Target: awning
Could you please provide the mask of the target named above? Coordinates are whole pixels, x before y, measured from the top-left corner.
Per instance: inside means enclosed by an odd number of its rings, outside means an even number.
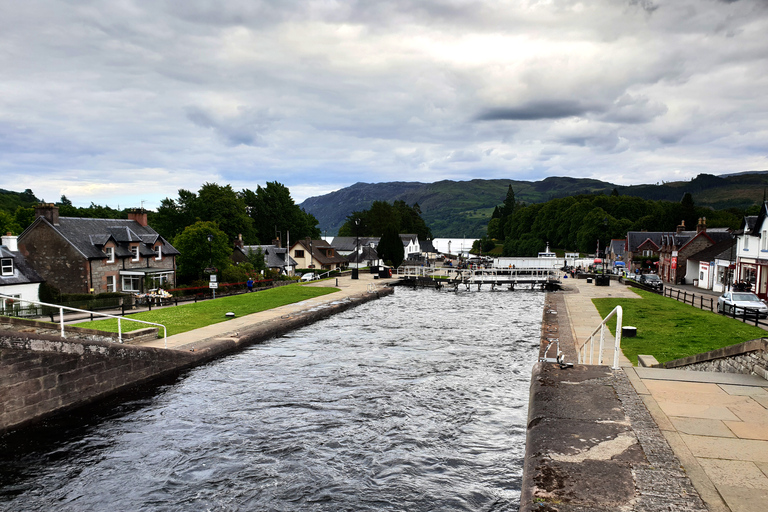
[[[594,263],[602,263],[602,259],[600,258],[595,258],[593,262]]]
[[[625,262],[621,261],[618,261],[614,263],[614,266],[625,266]]]

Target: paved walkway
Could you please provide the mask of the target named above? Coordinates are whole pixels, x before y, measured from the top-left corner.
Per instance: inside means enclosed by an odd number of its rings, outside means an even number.
[[[759,377],[721,373],[641,368],[633,368],[623,356],[621,365],[689,477],[710,511],[763,512],[768,509],[768,382]],[[573,289],[564,295],[577,348],[600,322],[600,318],[590,299],[597,297],[626,297],[634,295],[628,287],[612,281],[610,287],[597,287],[582,280],[567,280],[566,285]]]
[[[208,339],[236,337],[239,331],[252,327],[258,324],[323,307],[346,300],[353,296],[362,294],[374,287],[382,287],[397,279],[374,279],[373,274],[360,272],[358,280],[353,280],[350,276],[346,276],[309,283],[303,286],[332,287],[337,287],[340,291],[318,297],[229,320],[183,333],[170,336],[165,340],[159,339],[143,343],[143,346],[174,349]]]

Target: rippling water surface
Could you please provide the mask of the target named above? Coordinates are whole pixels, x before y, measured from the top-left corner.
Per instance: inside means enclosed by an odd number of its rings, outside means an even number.
[[[113,511],[152,510],[320,510],[325,511],[518,510],[530,371],[536,358],[544,293],[520,291],[459,293],[398,289],[395,295],[372,302],[303,329],[188,372],[175,381],[126,402],[17,435],[0,438],[0,510]]]

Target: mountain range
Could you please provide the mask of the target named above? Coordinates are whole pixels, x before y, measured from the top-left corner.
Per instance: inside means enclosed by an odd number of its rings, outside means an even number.
[[[738,208],[745,209],[765,199],[764,191],[768,186],[768,170],[715,176],[704,173],[689,181],[684,181],[625,186],[588,178],[550,177],[540,181],[502,180],[485,180],[455,181],[447,180],[431,183],[409,182],[358,183],[331,193],[306,199],[300,206],[318,219],[323,234],[334,235],[352,212],[368,209],[374,200],[391,202],[401,199],[411,206],[418,202],[424,219],[435,237],[464,236],[473,238],[482,236],[495,207],[503,202],[510,184],[518,201],[528,203],[541,203],[556,198],[582,194],[610,194],[615,188],[619,194],[640,197],[651,200],[679,201],[685,193],[690,192],[697,206],[706,206],[715,209]]]

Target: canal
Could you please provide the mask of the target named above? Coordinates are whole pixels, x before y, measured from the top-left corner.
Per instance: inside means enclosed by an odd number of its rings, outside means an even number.
[[[517,511],[524,453],[530,370],[537,357],[544,293],[532,291],[443,292],[399,288],[394,294],[188,372],[176,379],[110,405],[77,413],[34,429],[0,437],[0,509],[11,511],[192,511],[299,510],[322,511],[438,510]]]

